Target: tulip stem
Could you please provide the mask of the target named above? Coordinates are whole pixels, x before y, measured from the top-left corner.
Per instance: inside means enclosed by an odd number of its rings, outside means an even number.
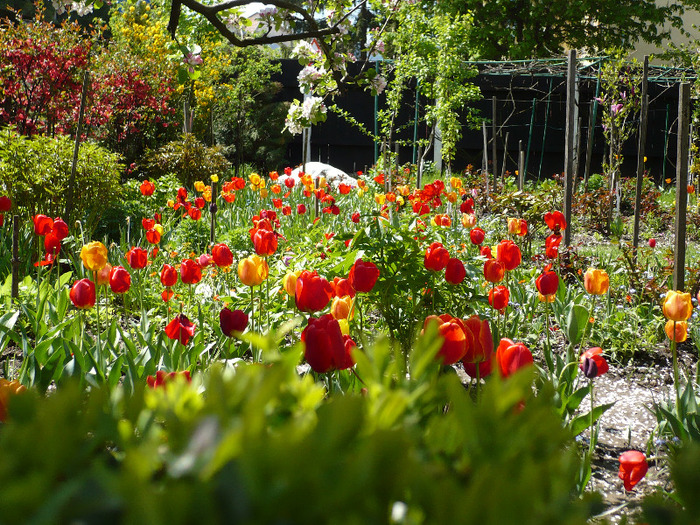
[[[546,332],[546,342],[544,355],[545,361],[549,370],[550,374],[554,373],[554,365],[552,357],[551,343],[550,336],[550,310],[551,306],[549,302],[545,302],[545,310]]]
[[[675,319],[673,322],[673,331],[671,341],[672,358],[674,379],[674,386],[676,397],[676,411],[679,416],[681,415],[680,410],[680,389],[678,369],[677,347],[676,336],[676,326],[677,322]]]
[[[589,380],[590,384],[590,412],[589,414],[590,418],[589,422],[590,432],[589,449],[589,453],[591,456],[593,452],[597,443],[598,432],[597,431],[597,423],[594,423],[594,382],[592,378]]]
[[[102,366],[102,357],[100,335],[100,311],[99,307],[100,299],[100,287],[97,282],[97,271],[93,271],[93,275],[95,284],[96,294],[95,308],[96,314],[96,325],[97,323],[96,332],[96,359]]]

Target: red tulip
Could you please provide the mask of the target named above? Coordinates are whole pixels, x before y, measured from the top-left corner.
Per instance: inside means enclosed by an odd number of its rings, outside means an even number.
[[[625,490],[631,491],[637,483],[643,479],[648,470],[648,466],[646,458],[642,452],[631,450],[621,454],[619,458],[620,464],[618,476],[624,483]]]
[[[292,212],[292,210],[291,206],[287,205],[286,205],[282,207],[282,214],[285,216],[290,216]]]
[[[450,257],[448,252],[440,242],[433,242],[426,251],[424,258],[424,262],[425,268],[431,271],[442,271],[446,266]]]
[[[599,376],[605,373],[609,370],[609,365],[602,355],[602,349],[599,347],[594,347],[584,352],[580,358],[579,368],[587,378],[591,379]]]
[[[178,314],[165,328],[166,335],[171,339],[179,340],[181,344],[186,345],[191,337],[193,337],[196,326],[183,314]]]
[[[131,277],[128,271],[122,266],[116,266],[111,269],[109,276],[109,282],[112,292],[119,294],[125,293],[130,289],[131,281]]]
[[[179,377],[185,379],[187,383],[191,383],[191,376],[189,371],[173,372],[167,373],[162,370],[157,371],[155,376],[151,375],[147,376],[147,382],[148,386],[152,388],[161,387]]]
[[[480,249],[480,255],[487,258],[487,259],[491,259],[493,258],[491,248],[490,246],[482,246]]]
[[[295,181],[292,177],[288,176],[285,180],[284,182],[285,186],[289,189],[292,189],[295,185]]]
[[[466,198],[460,205],[460,212],[466,214],[473,214],[474,212],[474,200],[471,198]]]
[[[247,314],[239,309],[235,310],[231,310],[228,308],[223,308],[220,313],[220,326],[224,335],[231,338],[235,332],[242,332],[246,329],[249,320]]]
[[[297,214],[301,215],[306,213],[306,206],[303,204],[298,204],[297,207]]]
[[[47,256],[50,255],[55,259],[59,252],[61,247],[61,240],[54,231],[48,234],[44,238],[44,242],[45,252]]]
[[[500,372],[503,377],[507,377],[511,375],[521,368],[533,364],[533,357],[529,349],[522,343],[514,343],[511,339],[502,338],[496,352],[496,359]]]
[[[214,263],[219,267],[227,267],[233,265],[233,255],[230,249],[227,245],[223,243],[219,243],[212,247],[212,255]]]
[[[521,253],[519,248],[512,240],[502,240],[497,246],[496,259],[503,264],[507,271],[511,271],[521,264]]]
[[[546,238],[545,245],[545,254],[547,258],[552,259],[557,258],[559,246],[563,238],[561,234],[552,234]]]
[[[650,238],[648,242],[650,248],[655,248],[656,246],[656,242],[655,238]]]
[[[507,287],[499,285],[489,291],[489,295],[488,300],[490,305],[495,309],[502,313],[504,309],[508,306],[509,300],[509,291]]]
[[[143,196],[149,196],[153,195],[155,189],[155,185],[154,183],[149,181],[150,180],[144,180],[142,184],[140,186],[140,190]]]
[[[457,285],[461,284],[464,280],[466,276],[466,270],[464,265],[460,259],[454,258],[450,258],[446,266],[445,271],[445,278],[448,283],[453,285]]]
[[[180,268],[180,273],[181,279],[183,283],[191,285],[196,284],[200,282],[202,278],[202,267],[195,261],[191,259],[186,259],[182,261]]]
[[[159,231],[155,229],[150,229],[146,231],[146,237],[147,241],[151,244],[157,244],[159,243],[161,239],[161,235]]]
[[[61,241],[66,238],[69,234],[69,229],[67,224],[60,217],[56,217],[53,222],[52,234],[56,236],[60,242]]]
[[[361,217],[359,212],[354,212],[351,217],[352,222],[355,223],[359,223]]]
[[[5,212],[10,211],[11,207],[12,207],[12,203],[10,198],[6,196],[0,196],[0,212]]]
[[[35,234],[42,236],[49,234],[53,228],[53,219],[44,215],[39,214],[33,217],[34,226],[34,230]]]
[[[213,263],[213,256],[207,253],[202,253],[196,260],[199,266],[203,269],[208,267],[209,266]]]
[[[188,210],[188,214],[192,220],[196,221],[201,219],[202,213],[201,209],[195,207],[192,207]]]
[[[443,339],[443,343],[436,357],[439,360],[445,365],[451,365],[463,358],[467,351],[468,337],[471,338],[471,332],[467,334],[464,324],[461,319],[452,316],[448,314],[443,314],[439,316],[430,315],[425,319],[423,331],[432,322],[438,322],[438,333]]]
[[[155,219],[151,218],[143,218],[142,221],[142,227],[146,230],[148,230],[153,229],[156,223]]]
[[[160,280],[162,285],[168,287],[172,287],[177,283],[178,275],[177,270],[172,266],[166,263],[161,270]]]
[[[562,212],[558,211],[549,212],[544,215],[544,220],[548,227],[555,233],[559,233],[559,230],[563,230],[567,228],[567,223],[565,218]]]
[[[351,285],[349,280],[339,277],[335,277],[333,283],[330,284],[334,290],[334,295],[337,297],[342,297],[346,296],[355,297],[356,291]]]
[[[492,373],[492,367],[494,359],[492,357],[487,360],[479,363],[463,362],[463,366],[465,371],[470,377],[475,378],[484,378],[488,376]],[[477,368],[478,370],[478,377],[477,374]]]
[[[126,253],[126,259],[128,263],[132,269],[142,269],[146,267],[148,260],[148,252],[142,248],[138,247],[134,247]]]
[[[182,187],[180,187],[177,192],[177,200],[183,203],[187,200],[188,194],[186,188]]]
[[[194,203],[197,208],[201,210],[206,206],[206,202],[204,198],[200,197],[198,197],[194,199]]]
[[[493,283],[497,283],[503,280],[505,273],[505,268],[503,264],[495,259],[486,259],[484,266],[484,273],[485,279],[489,282]]]
[[[470,231],[470,239],[473,245],[481,245],[484,241],[485,237],[485,233],[483,229],[479,228],[475,228]]]
[[[316,271],[303,271],[296,280],[295,295],[295,302],[298,309],[305,312],[314,312],[322,310],[328,305],[333,295],[333,289],[328,281],[324,278],[319,276]]]
[[[540,276],[536,278],[536,287],[540,294],[544,296],[555,294],[557,291],[559,283],[559,278],[557,274],[550,269],[552,265],[548,265]]]
[[[380,274],[379,268],[372,261],[364,261],[361,259],[357,259],[351,268],[348,277],[349,285],[354,288],[357,292],[367,293],[372,290]]]
[[[466,353],[462,359],[462,364],[490,361],[493,353],[493,341],[489,323],[487,319],[481,320],[478,316],[474,315],[464,321],[465,333],[467,332],[472,336],[467,338],[469,342]]]
[[[84,278],[74,283],[69,293],[70,300],[76,308],[83,309],[87,309],[95,306],[96,296],[95,284],[90,279]]]
[[[325,314],[319,318],[310,317],[307,326],[301,334],[301,340],[304,344],[304,357],[314,371],[318,373],[325,373],[336,369],[340,370],[353,367],[353,363],[350,353],[355,344],[348,336],[343,337],[338,321],[329,314]]]
[[[255,252],[261,256],[268,256],[274,254],[278,246],[278,237],[276,232],[267,229],[259,228],[252,228],[250,231]]]

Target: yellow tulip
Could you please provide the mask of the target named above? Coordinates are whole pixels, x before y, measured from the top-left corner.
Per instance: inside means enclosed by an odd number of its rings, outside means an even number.
[[[354,299],[348,295],[341,297],[335,297],[332,302],[330,313],[336,320],[341,319],[352,319],[354,316]]]
[[[100,271],[107,264],[108,256],[108,251],[104,244],[98,241],[93,241],[82,247],[80,254],[80,256],[84,266],[91,271]]]
[[[462,214],[462,216],[461,221],[464,228],[468,228],[470,229],[474,227],[476,225],[477,221],[476,216],[473,214]]]
[[[609,284],[609,275],[603,270],[589,268],[584,275],[584,287],[589,294],[596,295],[603,295],[608,292]]]
[[[267,262],[262,258],[257,255],[253,255],[249,257],[241,260],[238,265],[238,274],[240,279],[243,284],[251,287],[259,285],[269,276],[269,268]]]
[[[295,272],[288,272],[283,278],[283,287],[286,293],[292,297],[295,295],[296,285],[296,281],[298,277],[303,271],[299,270]]]
[[[197,181],[194,183],[194,187],[197,192],[201,192],[203,191],[205,186],[203,182],[201,181]]]
[[[337,321],[340,327],[342,335],[348,335],[350,334],[349,329],[349,324],[347,319],[338,319]]]
[[[685,321],[690,318],[693,308],[690,293],[684,293],[680,291],[674,291],[672,290],[667,293],[663,306],[663,312],[666,318],[673,321]]]

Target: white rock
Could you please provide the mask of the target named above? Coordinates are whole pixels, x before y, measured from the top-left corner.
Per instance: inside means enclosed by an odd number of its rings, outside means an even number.
[[[319,176],[323,176],[329,184],[337,188],[339,184],[344,183],[357,188],[357,180],[344,172],[328,164],[317,162],[310,162],[306,164],[305,173],[309,174],[315,181]],[[299,166],[292,171],[290,176],[284,175],[280,175],[278,183],[283,184],[286,179],[290,177],[294,179],[295,183],[299,183],[300,179],[299,174],[303,171],[301,166]]]

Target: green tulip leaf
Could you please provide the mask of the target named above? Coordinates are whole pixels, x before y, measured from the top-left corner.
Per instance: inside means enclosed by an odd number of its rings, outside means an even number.
[[[591,421],[591,411],[577,417],[572,420],[569,426],[573,435],[575,436],[580,434],[589,427],[591,423],[595,423],[604,413],[614,405],[614,403],[608,403],[594,407],[592,413],[593,416]]]
[[[589,313],[588,309],[580,305],[573,305],[569,311],[566,321],[566,331],[567,337],[571,343],[575,345],[580,343],[587,325],[589,317]]]

